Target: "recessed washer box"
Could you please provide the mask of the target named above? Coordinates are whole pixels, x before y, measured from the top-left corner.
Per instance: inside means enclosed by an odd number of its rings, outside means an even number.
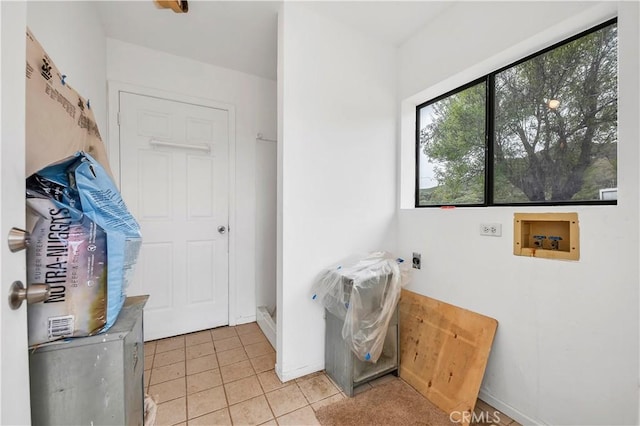
[[[514,255],[567,260],[579,260],[579,225],[577,213],[514,213]]]

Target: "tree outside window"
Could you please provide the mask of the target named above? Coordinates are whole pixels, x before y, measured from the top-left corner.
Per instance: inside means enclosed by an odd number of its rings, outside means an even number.
[[[598,202],[602,197],[602,191],[617,187],[617,25],[612,21],[569,41],[487,76],[481,83],[469,85],[418,107],[418,187],[416,205],[567,204]],[[487,157],[492,161],[486,168]]]

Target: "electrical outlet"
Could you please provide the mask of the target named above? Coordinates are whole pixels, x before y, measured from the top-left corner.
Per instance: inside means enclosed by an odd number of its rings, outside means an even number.
[[[500,237],[502,229],[501,228],[501,224],[497,223],[481,223],[480,226],[480,235],[487,236],[493,236]]]
[[[421,269],[421,254],[419,253],[414,252],[412,256],[412,267],[415,269]]]

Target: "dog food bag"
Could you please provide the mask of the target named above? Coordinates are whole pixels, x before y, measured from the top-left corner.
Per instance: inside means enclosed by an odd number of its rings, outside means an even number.
[[[41,170],[27,179],[27,209],[29,237],[27,252],[27,284],[44,283],[50,286],[49,297],[42,303],[28,305],[29,342],[31,346],[67,337],[77,337],[91,335],[108,330],[115,322],[126,297],[126,291],[141,244],[140,226],[127,209],[115,185],[104,169],[89,154],[79,152],[73,156]]]

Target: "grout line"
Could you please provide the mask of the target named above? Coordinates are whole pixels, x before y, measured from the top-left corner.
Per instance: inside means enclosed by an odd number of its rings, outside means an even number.
[[[189,400],[188,395],[186,395],[187,392],[186,387],[186,377],[185,379],[185,418],[184,423],[187,423],[188,425],[189,418],[189,414],[188,410],[189,404]],[[180,424],[179,422],[178,424]]]
[[[311,403],[309,399],[306,395],[302,390],[299,385],[300,384],[296,382],[297,387],[298,385],[299,391],[300,391],[307,402],[307,405],[311,406]]]
[[[271,410],[273,420],[277,422],[275,423],[278,424],[277,419],[277,418],[269,400],[267,397],[266,393],[264,393],[264,396],[268,406],[269,406],[270,412]]]
[[[226,388],[224,383],[220,386],[222,386],[225,397],[226,407],[229,414],[229,419],[230,419],[232,424],[233,424],[233,420],[231,415],[229,399]],[[222,379],[222,374],[221,376],[221,381]]]
[[[266,398],[266,392],[264,387],[261,382],[259,377],[259,373],[255,373],[256,379],[257,379],[261,389],[262,389],[262,394],[265,395],[265,400]]]

